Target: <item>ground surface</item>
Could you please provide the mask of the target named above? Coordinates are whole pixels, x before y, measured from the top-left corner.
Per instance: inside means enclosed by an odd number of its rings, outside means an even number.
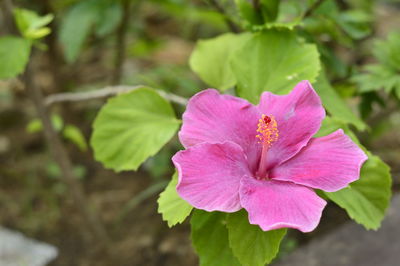
[[[346,266],[350,265],[359,266],[374,266],[378,265],[387,266],[395,266],[399,265],[400,259],[400,195],[398,195],[393,198],[391,207],[388,212],[387,216],[383,222],[382,227],[377,231],[367,231],[361,226],[351,222],[345,224],[333,232],[322,237],[300,248],[274,265],[275,266],[295,266],[299,265],[316,266]]]

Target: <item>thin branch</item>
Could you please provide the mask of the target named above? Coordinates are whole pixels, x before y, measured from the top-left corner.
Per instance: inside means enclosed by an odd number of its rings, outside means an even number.
[[[91,210],[87,204],[87,200],[84,194],[83,189],[81,184],[75,176],[72,169],[73,169],[72,163],[58,135],[53,126],[48,112],[44,103],[44,99],[40,88],[35,83],[33,76],[32,62],[29,62],[26,70],[24,76],[27,91],[34,104],[39,117],[44,127],[44,135],[52,156],[59,167],[61,171],[63,180],[67,185],[73,199],[75,207],[77,207],[88,226],[97,240],[104,244],[106,243],[108,238],[105,229],[95,213]]]
[[[4,19],[3,21],[5,29],[9,34],[17,34],[19,33],[15,23],[13,23],[14,18],[13,17],[13,4],[11,0],[0,0],[0,5],[2,12],[3,10]]]
[[[54,94],[47,97],[46,96],[45,103],[47,107],[55,103],[60,102],[73,102],[91,100],[101,98],[129,92],[133,91],[137,89],[146,87],[142,85],[134,86],[126,86],[120,85],[122,86],[111,86],[101,89],[93,91],[86,92],[68,93],[64,93]],[[170,101],[184,106],[187,104],[187,99],[177,95],[163,91],[164,90],[156,90],[161,96]]]
[[[322,4],[324,0],[317,0],[314,4],[310,6],[304,14],[303,17],[304,18],[311,16],[316,9],[321,5],[319,4]]]
[[[239,33],[240,32],[240,28],[235,23],[228,15],[225,10],[219,3],[217,0],[209,0],[209,3],[220,13],[224,16],[224,19],[230,30],[235,33]]]
[[[81,184],[75,176],[73,172],[73,166],[60,138],[52,124],[49,113],[44,103],[44,100],[41,89],[37,86],[33,77],[35,75],[32,63],[32,59],[35,51],[34,48],[31,55],[23,76],[25,84],[26,90],[34,105],[40,119],[43,125],[43,129],[46,141],[52,155],[52,156],[60,169],[62,174],[62,179],[67,186],[75,206],[81,213],[83,220],[86,222],[89,232],[92,232],[95,239],[105,247],[108,240],[107,234],[103,225],[96,214],[89,207]],[[11,0],[6,0],[5,12],[7,12],[11,18],[12,16],[13,4]],[[9,23],[13,23],[12,19]]]
[[[59,25],[57,24],[58,20],[55,19],[50,22],[50,24],[46,26],[51,28],[51,34],[47,35],[44,40],[48,46],[48,50],[47,55],[49,60],[49,64],[48,68],[52,74],[53,84],[57,84],[56,88],[59,92],[64,90],[67,84],[65,75],[62,71],[63,65],[65,65],[64,58],[61,49],[59,45],[58,38],[59,33],[58,31]],[[42,6],[44,14],[56,14],[52,4],[52,0],[35,0],[39,6]]]

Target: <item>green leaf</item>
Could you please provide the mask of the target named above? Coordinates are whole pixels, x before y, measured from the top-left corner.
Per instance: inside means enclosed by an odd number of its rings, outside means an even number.
[[[336,22],[348,35],[354,39],[358,40],[366,37],[372,33],[372,29],[371,24],[372,20],[372,16],[365,11],[359,10],[353,9],[355,10],[350,10],[342,12],[337,16]]]
[[[190,67],[195,72],[207,83],[211,86],[219,89],[223,91],[235,85],[236,81],[230,68],[229,64],[229,60],[233,52],[239,48],[243,43],[249,39],[251,35],[247,33],[239,34],[235,34],[227,33],[211,39],[205,40],[200,40],[197,44],[190,58]]]
[[[29,29],[39,29],[49,24],[54,18],[53,14],[48,14],[44,16],[40,16],[35,12],[30,10],[19,8],[15,8],[13,11],[18,28],[21,32],[25,32]]]
[[[200,258],[200,266],[220,266],[224,265],[235,266],[240,264],[234,256],[230,247],[229,248],[228,231],[225,225],[226,223],[226,214],[218,212],[207,212],[195,209],[191,218],[192,238],[193,244]]]
[[[389,33],[386,40],[378,40],[374,43],[373,52],[374,56],[379,60],[379,62],[386,66],[395,70],[400,71],[400,56],[399,52],[400,40],[400,31],[394,32]]]
[[[191,212],[193,207],[184,200],[179,196],[176,190],[176,186],[178,182],[178,174],[175,172],[170,182],[164,191],[160,195],[158,201],[158,213],[162,214],[163,220],[167,221],[169,228],[179,223],[182,223]]]
[[[239,49],[233,54],[231,62],[232,69],[237,81],[238,85],[237,91],[240,97],[246,98],[253,103],[258,103],[260,95],[263,91],[270,91],[274,93],[283,94],[288,93],[300,80],[307,80],[314,82],[320,70],[319,54],[315,45],[302,43],[299,41],[294,33],[286,30],[270,30],[255,34]]]
[[[280,243],[286,233],[287,229],[283,229],[273,230],[265,232],[261,230],[259,226],[249,224],[248,216],[246,211],[244,210],[238,212],[229,214],[227,221],[227,226],[229,234],[229,243],[234,255],[238,258],[242,265],[255,266],[262,266],[271,262],[272,260],[277,254],[279,250]]]
[[[87,143],[85,138],[79,128],[73,125],[67,124],[63,131],[63,135],[65,139],[69,140],[73,143],[82,151],[86,151],[87,149]]]
[[[359,180],[350,184],[350,186],[339,191],[335,192],[325,192],[326,195],[333,201],[340,206],[345,209],[349,216],[367,229],[378,229],[385,215],[385,212],[389,205],[391,194],[391,180],[390,169],[379,157],[369,154],[369,158],[362,168]]]
[[[85,41],[89,34],[91,28],[97,20],[98,16],[98,5],[97,0],[91,0],[79,2],[72,7],[66,15],[61,22],[60,31],[60,41],[64,47],[64,52],[66,60],[70,63],[74,62],[77,58],[83,46]]]
[[[334,88],[332,88],[323,72],[321,72],[314,86],[313,86],[316,91],[321,98],[324,106],[330,114],[334,117],[343,121],[347,123],[352,124],[357,127],[361,131],[366,129],[367,125],[359,118],[355,115],[342,99],[339,95]]]
[[[109,100],[105,106],[101,109],[96,118],[93,125],[93,134],[91,140],[91,145],[94,150],[96,160],[101,161],[107,168],[111,168],[117,171],[128,170],[136,170],[148,157],[157,153],[172,137],[176,132],[181,122],[175,118],[174,112],[170,104],[155,91],[149,88],[141,88],[131,92],[119,95]]]
[[[69,11],[64,18],[61,24],[60,35],[60,40],[64,47],[64,51],[66,59],[70,63],[74,62],[82,49],[84,44],[93,27],[97,36],[98,37],[103,37],[112,32],[119,24],[122,18],[122,9],[120,1],[100,0],[87,0],[85,1],[77,2]]]
[[[166,14],[172,17],[179,23],[186,23],[189,21],[194,24],[204,25],[208,25],[215,29],[226,30],[225,15],[206,7],[202,7],[202,5],[193,5],[191,2],[178,0],[179,1],[152,1],[156,6],[157,10],[159,10],[164,14]]]
[[[369,64],[364,67],[365,72],[354,76],[352,79],[355,82],[359,85],[359,92],[363,93],[380,90],[380,89],[384,89],[388,94],[393,90],[400,88],[400,74],[394,69],[382,64]]]
[[[343,11],[341,10],[337,1],[333,0],[323,0],[313,12],[312,15],[304,19],[303,25],[307,32],[313,36],[327,36],[338,43],[349,48],[354,49],[353,39],[343,30],[338,21],[341,20],[340,15]]]
[[[0,79],[12,78],[23,72],[28,61],[30,52],[31,44],[29,41],[18,37],[9,36],[0,37]]]
[[[400,91],[400,55],[399,51],[400,41],[400,32],[393,32],[388,35],[387,40],[378,40],[374,42],[373,53],[379,63],[366,65],[363,69],[363,73],[354,76],[353,79],[360,87],[360,92],[369,92],[384,89],[387,93],[391,93],[392,91],[398,95]]]

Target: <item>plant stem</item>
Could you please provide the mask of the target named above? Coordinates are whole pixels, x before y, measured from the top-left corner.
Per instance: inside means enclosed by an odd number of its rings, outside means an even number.
[[[129,21],[131,16],[132,10],[131,6],[132,0],[122,0],[123,15],[120,24],[117,31],[116,46],[116,53],[115,58],[114,69],[112,75],[111,84],[114,85],[119,84],[121,81],[123,69],[123,65],[125,60],[126,52],[126,39],[127,31],[129,27]]]
[[[238,33],[240,32],[240,29],[228,15],[227,13],[226,15],[225,9],[221,6],[217,0],[209,0],[209,3],[219,12],[224,16],[225,21],[231,31],[231,32]]]

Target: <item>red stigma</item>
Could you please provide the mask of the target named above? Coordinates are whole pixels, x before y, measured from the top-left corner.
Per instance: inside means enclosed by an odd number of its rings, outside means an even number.
[[[269,116],[265,116],[264,119],[265,124],[269,124],[271,122],[271,118]]]

